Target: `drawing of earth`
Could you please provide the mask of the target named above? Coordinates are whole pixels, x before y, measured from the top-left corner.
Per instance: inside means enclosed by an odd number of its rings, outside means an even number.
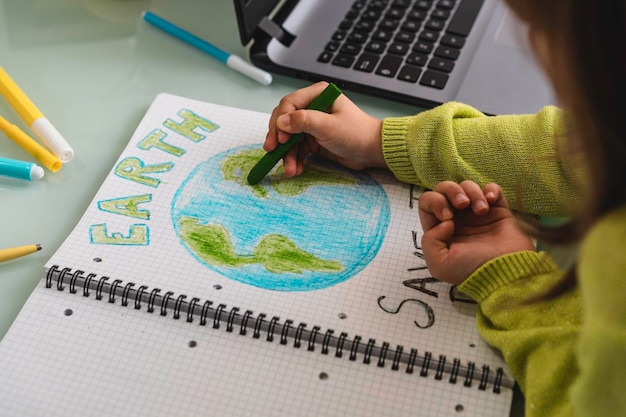
[[[203,265],[231,279],[265,289],[283,291],[304,291],[322,289],[345,281],[363,269],[375,256],[381,245],[389,223],[390,213],[388,197],[382,187],[367,173],[346,170],[322,159],[309,159],[303,175],[288,179],[282,176],[282,164],[255,186],[248,185],[246,178],[250,170],[265,152],[257,145],[240,147],[215,155],[196,167],[178,189],[172,202],[171,215],[175,230],[185,248]]]

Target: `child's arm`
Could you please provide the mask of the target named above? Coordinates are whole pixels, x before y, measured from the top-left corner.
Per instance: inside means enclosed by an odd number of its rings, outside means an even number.
[[[441,181],[451,180],[457,182],[472,180],[483,186],[492,181],[501,186],[512,208],[534,214],[560,216],[568,215],[579,200],[577,191],[570,180],[557,150],[556,138],[563,134],[562,112],[554,107],[547,107],[534,115],[487,116],[467,105],[451,102],[410,117],[384,119],[382,134],[382,146],[387,165],[400,180],[432,188]]]

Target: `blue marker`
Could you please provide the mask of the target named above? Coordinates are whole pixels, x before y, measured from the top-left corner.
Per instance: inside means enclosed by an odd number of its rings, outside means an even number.
[[[272,75],[265,71],[250,64],[238,56],[222,50],[158,16],[146,10],[142,15],[145,21],[179,39],[223,62],[230,68],[243,74],[264,85],[269,85],[272,81]]]
[[[0,175],[11,177],[24,180],[38,180],[44,177],[44,169],[34,163],[4,158],[0,158]]]

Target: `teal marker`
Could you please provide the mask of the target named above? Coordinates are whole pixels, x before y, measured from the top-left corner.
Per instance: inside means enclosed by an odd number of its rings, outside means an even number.
[[[284,144],[280,144],[273,150],[264,155],[251,170],[247,178],[249,184],[254,185],[260,182],[273,168],[295,145],[299,140],[303,133],[299,133],[291,136],[289,140]],[[307,108],[311,110],[326,111],[332,106],[337,97],[343,93],[335,84],[331,83],[322,91],[322,93],[313,100]]]
[[[17,160],[4,158],[0,158],[0,175],[25,180],[38,180],[44,177],[44,173],[43,168],[33,163]]]

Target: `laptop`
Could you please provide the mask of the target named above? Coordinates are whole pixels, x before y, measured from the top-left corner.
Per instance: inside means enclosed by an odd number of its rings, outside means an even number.
[[[547,104],[555,104],[551,87],[534,59],[526,41],[524,28],[500,0],[234,0],[235,9],[241,42],[245,46],[250,44],[249,55],[251,63],[270,72],[312,81],[327,80],[335,83],[341,88],[429,109],[447,101],[460,101],[491,115],[504,114],[534,113]]]

